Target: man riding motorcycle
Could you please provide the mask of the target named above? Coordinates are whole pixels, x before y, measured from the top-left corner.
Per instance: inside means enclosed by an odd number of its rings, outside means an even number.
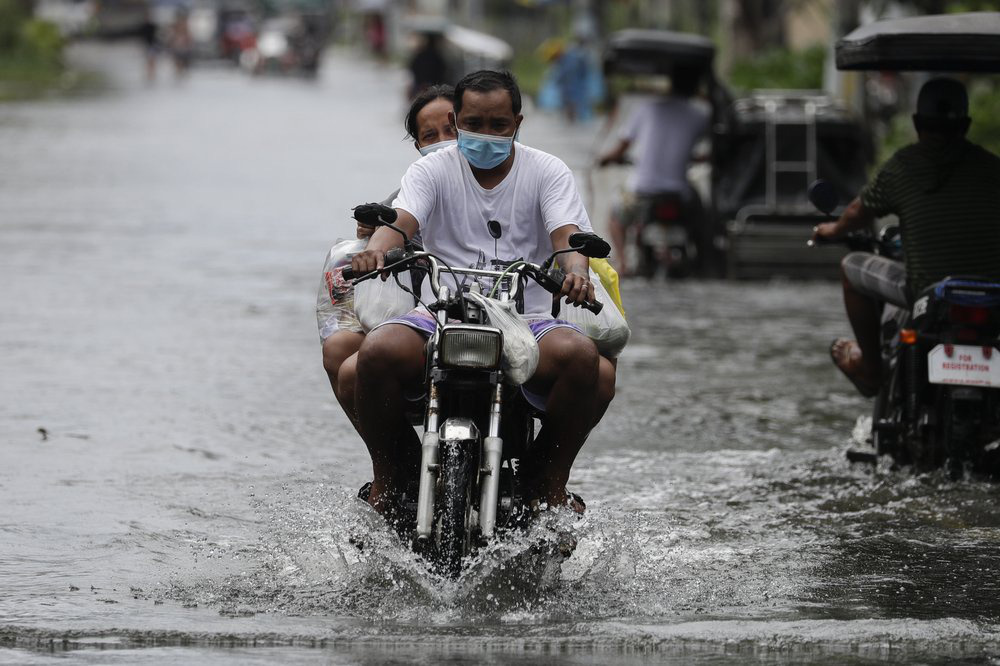
[[[555,157],[514,141],[522,119],[520,91],[509,72],[482,71],[467,75],[456,87],[452,121],[458,133],[458,143],[413,164],[405,175],[395,205],[398,226],[410,237],[419,231],[425,247],[451,265],[474,266],[485,260],[485,250],[539,264],[555,249],[567,249],[570,234],[591,227],[570,170]],[[546,412],[550,437],[544,442],[536,442],[523,464],[529,496],[551,506],[567,505],[582,512],[582,501],[565,490],[571,466],[591,429],[596,425],[613,397],[615,369],[610,361],[599,356],[593,342],[570,324],[551,318],[551,295],[529,283],[524,294],[524,315],[538,342],[539,360],[536,372],[523,387],[527,400]],[[355,403],[361,432],[372,458],[374,477],[368,496],[369,503],[383,513],[391,511],[419,463],[419,446],[405,415],[406,392],[420,386],[424,368],[425,341],[435,325],[429,314],[419,309],[371,330],[358,354]],[[574,252],[559,256],[566,276],[560,296],[577,305],[594,300],[587,258]],[[401,245],[400,235],[384,227],[374,233],[366,251],[355,256],[351,265],[357,276],[384,267],[385,251]],[[499,221],[504,233],[495,243],[486,226],[489,220]]]
[[[1000,158],[964,138],[971,122],[965,87],[956,80],[942,77],[930,80],[921,87],[913,120],[918,136],[917,143],[902,148],[891,157],[837,221],[820,224],[814,229],[813,240],[838,240],[851,231],[871,227],[876,218],[891,214],[898,215],[905,258],[903,263],[864,252],[851,252],[841,263],[844,303],[856,340],[837,339],[829,350],[834,363],[866,398],[878,394],[881,370],[879,334],[883,303],[908,310],[914,296],[929,285],[947,276],[971,275],[1000,280]]]

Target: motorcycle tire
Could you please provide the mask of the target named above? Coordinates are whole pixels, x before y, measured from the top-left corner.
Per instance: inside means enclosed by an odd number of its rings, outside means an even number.
[[[689,254],[685,247],[670,247],[668,250],[668,257],[666,261],[666,273],[668,278],[675,279],[685,279],[691,275],[691,263],[689,260]]]
[[[472,496],[474,476],[473,459],[466,448],[457,442],[443,442],[442,447],[443,457],[440,472],[440,482],[437,518],[437,564],[443,572],[452,577],[457,577],[461,570],[462,558],[471,552],[472,536],[470,528],[470,516],[472,509]]]
[[[899,378],[896,372],[896,366],[887,365],[883,367],[884,376],[888,376],[889,380],[882,383],[874,402],[872,417],[872,444],[877,455],[889,455],[898,461],[900,457],[899,444],[899,434],[902,427],[901,418],[901,407],[898,389],[899,385]]]
[[[652,279],[656,277],[659,266],[659,262],[654,249],[645,245],[641,245],[638,249],[638,263],[636,269],[636,275],[646,279]]]

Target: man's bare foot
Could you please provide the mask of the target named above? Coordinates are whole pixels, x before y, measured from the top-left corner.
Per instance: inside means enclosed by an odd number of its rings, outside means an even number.
[[[864,397],[873,397],[879,392],[879,379],[877,375],[871,376],[868,370],[860,348],[856,341],[839,338],[831,343],[829,351],[832,361]]]
[[[387,519],[393,519],[397,502],[397,495],[389,488],[382,484],[375,482],[370,482],[367,486],[367,492],[363,497],[359,492],[359,496],[381,515]]]

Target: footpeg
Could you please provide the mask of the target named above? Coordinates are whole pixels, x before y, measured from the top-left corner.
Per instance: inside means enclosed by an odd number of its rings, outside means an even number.
[[[856,450],[858,449],[848,449],[846,452],[847,459],[852,463],[865,463],[873,465],[876,465],[878,460],[878,456],[875,452]]]

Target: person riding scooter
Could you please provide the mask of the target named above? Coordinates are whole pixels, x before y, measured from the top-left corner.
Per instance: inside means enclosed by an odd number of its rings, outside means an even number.
[[[699,195],[688,182],[687,171],[695,145],[709,128],[710,111],[694,99],[700,83],[701,70],[676,65],[671,72],[671,89],[668,95],[643,101],[633,112],[627,121],[614,148],[599,158],[598,165],[603,166],[622,162],[634,143],[638,151],[635,173],[629,186],[636,198],[634,214],[611,218],[609,230],[621,273],[627,275],[637,267],[627,265],[626,228],[631,223],[645,224],[655,219],[660,209],[671,209],[670,217],[681,222],[688,234],[696,238],[702,237],[703,213]]]
[[[876,218],[891,214],[898,215],[905,259],[903,263],[864,252],[852,252],[842,260],[841,271],[845,306],[856,340],[837,339],[831,344],[830,353],[834,363],[866,398],[876,395],[879,389],[881,368],[879,334],[883,303],[908,310],[914,296],[931,284],[947,276],[971,275],[1000,280],[1000,158],[965,139],[970,122],[966,89],[960,82],[949,78],[934,78],[921,87],[913,120],[919,141],[896,152],[837,220],[815,226],[812,240],[838,240],[851,231],[871,227]]]

